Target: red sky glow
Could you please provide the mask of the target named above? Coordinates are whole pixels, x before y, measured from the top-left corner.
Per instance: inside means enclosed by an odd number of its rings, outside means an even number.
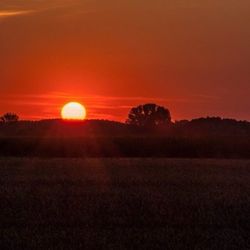
[[[143,103],[152,102],[169,107],[174,120],[187,119],[203,116],[220,116],[246,120],[250,120],[250,69],[250,17],[249,13],[250,1],[246,0],[192,0],[188,1],[178,0],[130,0],[89,1],[85,0],[45,0],[37,1],[15,0],[2,0],[0,4],[0,114],[9,111],[18,113],[21,119],[43,119],[60,117],[60,108],[68,101],[79,101],[87,107],[89,119],[107,119],[124,121],[130,108]]]

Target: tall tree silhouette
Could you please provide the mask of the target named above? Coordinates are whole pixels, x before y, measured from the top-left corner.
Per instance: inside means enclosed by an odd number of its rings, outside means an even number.
[[[4,114],[1,118],[0,116],[0,121],[5,122],[3,123],[13,122],[17,122],[19,119],[18,115],[14,113],[8,113]]]
[[[131,109],[129,113],[128,118],[126,122],[129,124],[138,126],[143,127],[152,127],[164,124],[170,124],[171,122],[171,118],[170,111],[164,107],[149,103],[149,104],[140,105]]]

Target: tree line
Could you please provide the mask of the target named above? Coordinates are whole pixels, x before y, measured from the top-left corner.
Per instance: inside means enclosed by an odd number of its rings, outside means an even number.
[[[140,127],[154,127],[160,125],[168,124],[171,123],[171,117],[170,112],[167,108],[154,104],[143,104],[145,105],[140,105],[131,109],[128,115],[128,117],[126,121],[127,124],[134,125]],[[0,117],[0,121],[5,123],[16,122],[19,120],[19,116],[16,114],[11,112],[7,112],[9,113],[6,113]]]
[[[169,135],[181,135],[185,136],[208,135],[250,135],[250,123],[246,121],[239,121],[232,119],[223,119],[220,117],[210,117],[194,119],[190,121],[186,120],[183,120],[172,122],[170,110],[158,104],[148,103],[131,108],[125,123],[121,123],[112,121],[98,120],[93,120],[85,121],[85,123],[79,122],[75,122],[75,125],[67,126],[60,120],[44,120],[39,122],[36,126],[40,127],[41,131],[44,128],[53,126],[56,131],[74,129],[76,134],[81,134],[85,128],[89,133],[101,131],[102,134],[115,133],[116,130],[118,134],[123,134],[131,133],[138,134],[146,132],[147,133],[161,133]],[[31,123],[35,122],[28,122],[19,121],[19,117],[17,114],[9,112],[0,117],[0,124],[19,124],[23,131],[25,131],[25,127],[32,127]],[[5,131],[11,130],[11,126],[7,126]]]
[[[250,159],[250,123],[246,121],[238,121],[231,119],[223,119],[219,117],[210,117],[195,119],[189,121],[185,120],[172,122],[170,112],[167,108],[154,104],[145,104],[132,108],[125,123],[121,123],[107,120],[87,120],[84,122],[77,122],[71,123],[65,122],[60,119],[54,120],[30,121],[18,121],[19,117],[13,113],[9,113],[1,117],[0,128],[0,156],[34,156],[57,157],[170,157],[239,158],[246,158]]]

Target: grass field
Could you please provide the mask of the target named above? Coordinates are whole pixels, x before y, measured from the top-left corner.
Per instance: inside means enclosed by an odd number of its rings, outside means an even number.
[[[250,249],[250,161],[244,160],[209,160],[147,159],[108,159],[56,159],[0,158],[0,249],[175,249]]]

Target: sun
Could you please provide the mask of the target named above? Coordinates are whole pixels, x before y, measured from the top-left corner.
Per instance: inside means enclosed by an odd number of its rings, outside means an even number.
[[[67,120],[84,120],[86,117],[86,108],[81,104],[77,102],[69,102],[62,107],[61,114],[62,119]]]

